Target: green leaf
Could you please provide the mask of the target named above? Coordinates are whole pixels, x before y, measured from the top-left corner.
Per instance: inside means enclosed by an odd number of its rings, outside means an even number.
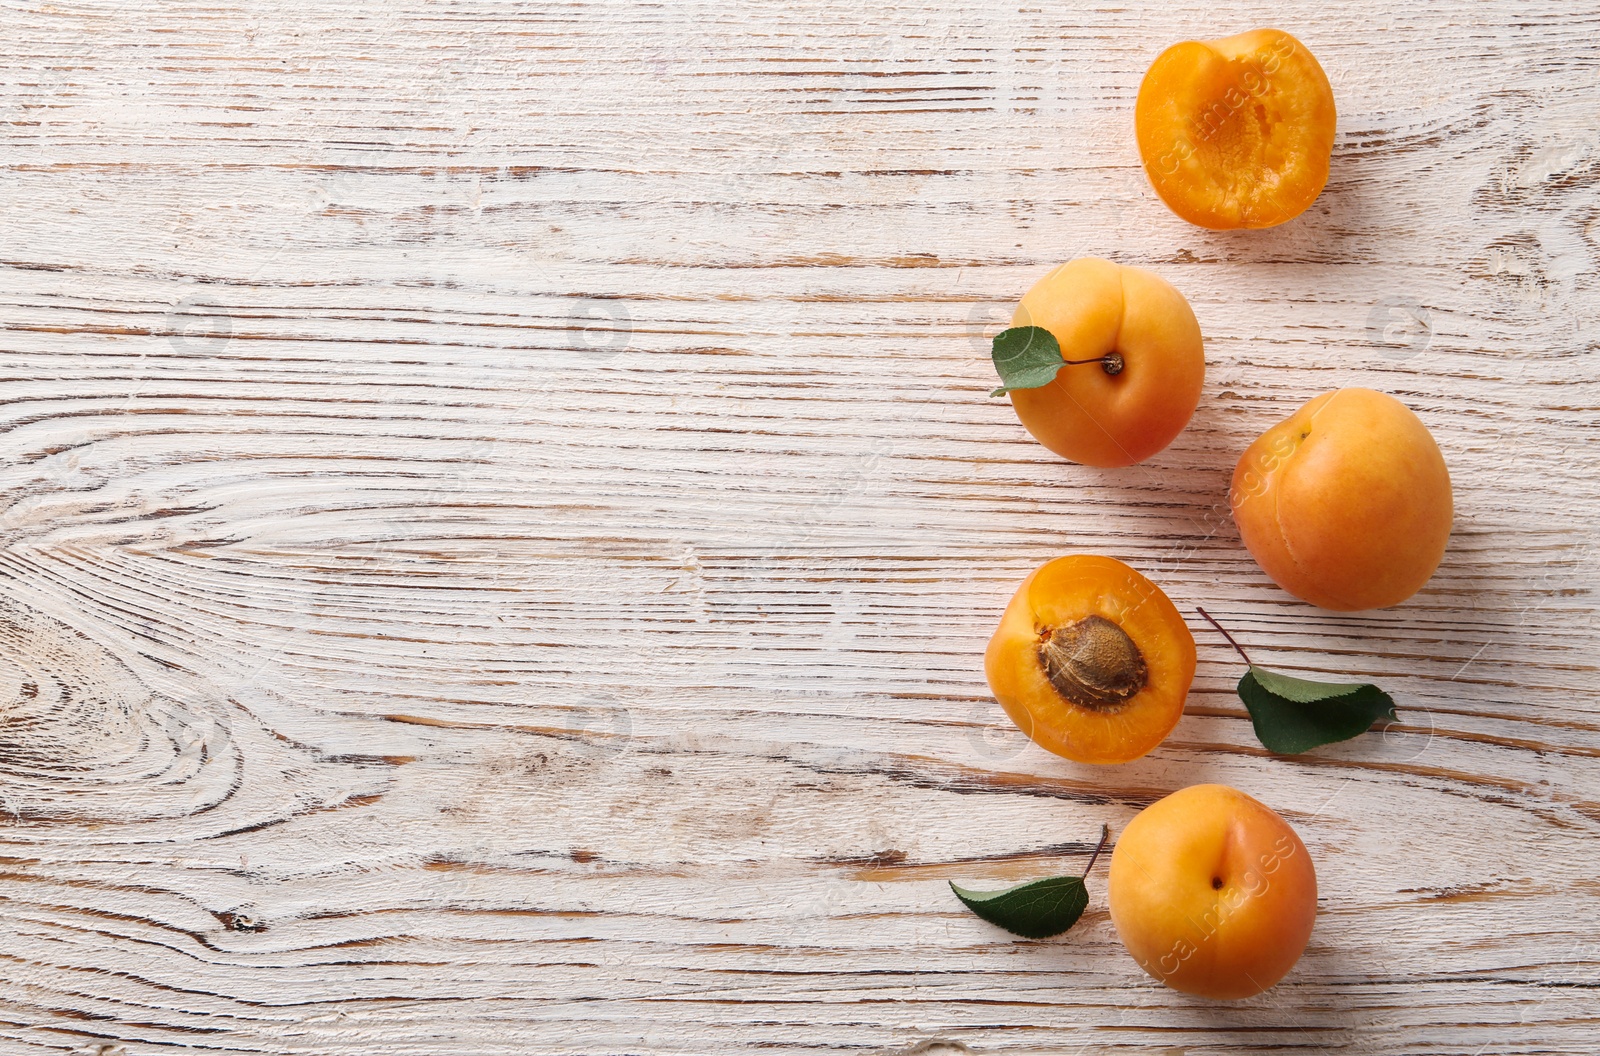
[[[963,889],[952,882],[950,886],[955,895],[979,917],[1019,936],[1035,939],[1047,938],[1065,932],[1078,920],[1088,903],[1087,891],[1082,877],[1055,877],[1029,882],[1000,891],[980,892]]]
[[[1334,684],[1297,678],[1252,665],[1238,683],[1238,693],[1250,713],[1257,737],[1265,747],[1276,754],[1299,754],[1325,744],[1350,739],[1368,730],[1378,718],[1396,719],[1394,700],[1372,683]]]
[[[1033,326],[1008,328],[993,339],[992,358],[1003,385],[991,392],[991,396],[998,396],[1013,390],[1037,388],[1049,384],[1066,364],[1055,336],[1044,328]]]

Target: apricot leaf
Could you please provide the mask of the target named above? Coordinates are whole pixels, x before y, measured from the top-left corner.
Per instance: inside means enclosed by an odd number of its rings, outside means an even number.
[[[1062,876],[1033,881],[995,892],[979,892],[961,888],[952,882],[951,889],[960,900],[979,917],[1019,936],[1035,939],[1047,938],[1065,932],[1078,920],[1089,901],[1083,877]]]
[[[1215,627],[1246,663],[1247,669],[1236,689],[1250,714],[1257,737],[1264,746],[1276,754],[1295,755],[1329,743],[1350,739],[1368,730],[1378,718],[1396,719],[1395,704],[1389,695],[1371,683],[1328,683],[1289,676],[1254,664],[1238,640],[1203,608],[1196,608],[1200,615]]]
[[[1396,719],[1394,700],[1386,693],[1371,683],[1342,684],[1320,682],[1293,677],[1252,665],[1238,683],[1238,693],[1250,713],[1257,737],[1265,747],[1276,754],[1295,755],[1326,744],[1349,739],[1367,731],[1380,718]]]
[[[1037,388],[1049,384],[1066,364],[1056,338],[1046,329],[1034,326],[1008,328],[993,339],[992,358],[1003,385],[991,392],[990,396],[999,396],[1013,390]]]
[[[950,887],[959,900],[981,918],[1019,936],[1035,939],[1048,938],[1065,932],[1077,922],[1087,905],[1088,897],[1085,881],[1109,839],[1109,825],[1103,825],[1100,839],[1082,876],[1061,876],[1032,881],[999,891],[981,892],[965,889],[951,882]]]
[[[1327,683],[1290,676],[1262,667],[1251,665],[1250,672],[1261,687],[1271,693],[1297,703],[1314,703],[1332,698],[1352,695],[1364,689],[1376,689],[1373,685],[1361,683]]]

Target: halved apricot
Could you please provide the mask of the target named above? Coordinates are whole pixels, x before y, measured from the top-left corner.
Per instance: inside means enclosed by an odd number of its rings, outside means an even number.
[[[1053,753],[1079,762],[1118,763],[1141,757],[1161,742],[1178,722],[1195,672],[1196,652],[1192,633],[1174,605],[1154,583],[1122,562],[1104,556],[1076,555],[1054,559],[1028,575],[1012,599],[985,653],[985,669],[990,688],[1006,713],[1032,740]]]
[[[1274,29],[1261,29],[1218,40],[1181,42],[1167,49],[1152,63],[1141,84],[1135,110],[1136,137],[1145,170],[1157,194],[1180,217],[1200,226],[1216,229],[1271,227],[1298,216],[1317,198],[1327,181],[1336,123],[1335,103],[1327,76],[1311,52],[1290,34]]]

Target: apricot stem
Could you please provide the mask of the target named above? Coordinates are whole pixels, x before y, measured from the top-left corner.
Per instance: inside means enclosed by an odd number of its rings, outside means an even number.
[[[1220,632],[1239,654],[1249,667],[1255,666],[1244,649],[1223,626],[1201,607],[1197,606],[1197,611]]]
[[[1109,838],[1109,825],[1103,822],[1102,831],[1102,835],[1098,844],[1091,856],[1088,864],[1083,874],[1083,878],[1086,879],[1091,871],[1099,855],[1104,848]]]
[[[1112,352],[1100,357],[1080,360],[1063,360],[1064,364],[1070,366],[1098,363],[1102,364],[1103,369],[1106,374],[1114,376],[1121,373],[1125,366],[1124,359],[1120,352]]]

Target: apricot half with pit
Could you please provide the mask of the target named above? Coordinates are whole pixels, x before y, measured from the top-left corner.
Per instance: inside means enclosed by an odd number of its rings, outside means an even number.
[[[1317,198],[1327,181],[1336,123],[1335,101],[1327,76],[1311,52],[1292,35],[1275,29],[1261,29],[1217,40],[1180,42],[1155,59],[1141,83],[1135,107],[1136,136],[1143,166],[1157,194],[1178,216],[1196,225],[1216,229],[1271,227],[1298,216]]]
[[[1321,394],[1253,442],[1240,458],[1233,475],[1230,504],[1244,543],[1267,576],[1295,596],[1327,609],[1350,611],[1392,606],[1409,598],[1429,580],[1442,559],[1451,530],[1453,503],[1450,475],[1436,441],[1415,414],[1395,397],[1368,389],[1352,388]]]
[[[1022,425],[1045,447],[1069,460],[1097,467],[1120,467],[1140,462],[1165,448],[1184,428],[1199,403],[1205,369],[1202,336],[1192,309],[1179,290],[1149,271],[1096,258],[1079,258],[1053,269],[1023,296],[1014,314],[1012,327],[1039,327],[1053,335],[1066,364],[1049,383],[1033,388],[1013,388],[1009,394]]]
[[[1187,787],[1152,804],[1133,819],[1119,837],[1111,859],[1108,887],[1109,909],[1120,940],[1145,971],[1172,988],[1205,997],[1231,1000],[1254,996],[1279,982],[1299,959],[1313,930],[1317,904],[1316,872],[1303,842],[1282,817],[1252,797],[1225,785],[1207,784]]]
[[[1119,763],[1138,758],[1157,746],[1178,722],[1195,672],[1196,650],[1192,633],[1174,605],[1154,583],[1122,562],[1104,556],[1076,555],[1053,559],[1029,575],[1012,598],[985,652],[985,669],[990,688],[1009,717],[1037,744],[1054,753],[1078,762]]]

